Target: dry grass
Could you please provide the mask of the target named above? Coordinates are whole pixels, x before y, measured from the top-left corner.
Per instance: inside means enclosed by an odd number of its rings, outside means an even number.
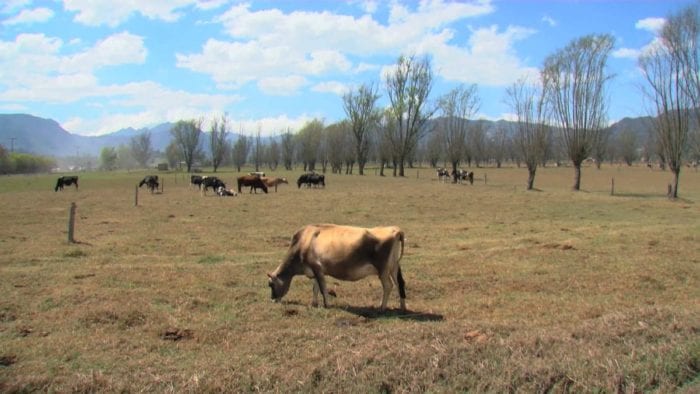
[[[663,197],[670,174],[643,168],[584,168],[581,192],[571,192],[572,168],[539,169],[534,193],[523,190],[527,173],[518,169],[476,169],[475,185],[438,184],[431,170],[412,171],[404,179],[329,175],[326,190],[297,189],[294,184],[280,186],[278,193],[220,198],[188,190],[183,175],[166,174],[164,194],[139,193],[139,206],[134,208],[134,187],[144,173],[82,174],[81,189],[53,193],[54,176],[0,177],[0,292],[0,391],[153,391],[392,392],[419,391],[528,392],[597,391],[616,392],[697,390],[700,365],[700,172],[682,172],[679,202]],[[403,227],[408,239],[402,266],[407,285],[409,314],[377,312],[382,288],[376,278],[357,282],[328,282],[337,295],[329,309],[311,308],[311,283],[298,277],[283,304],[270,304],[265,272],[273,270],[285,253],[289,237],[298,227],[316,221],[368,226],[394,224]],[[69,203],[77,203],[76,245],[65,242]],[[232,184],[236,173],[224,171],[222,178]],[[609,196],[611,177],[615,177],[615,196]],[[299,173],[277,173],[294,179]],[[393,294],[390,307],[398,304]]]

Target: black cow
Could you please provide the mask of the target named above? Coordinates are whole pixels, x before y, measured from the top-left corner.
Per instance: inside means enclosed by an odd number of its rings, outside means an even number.
[[[62,176],[57,179],[57,182],[55,187],[55,191],[56,193],[59,189],[62,190],[64,186],[69,186],[73,184],[74,184],[77,191],[78,187],[78,176]]]
[[[145,184],[150,191],[152,193],[153,193],[158,190],[159,186],[158,177],[157,175],[148,175],[143,178],[139,184],[139,188],[143,186]]]
[[[313,173],[306,173],[301,175],[298,179],[297,183],[299,189],[303,183],[308,187],[315,185],[325,187],[325,175],[321,174],[317,174],[312,172]]]
[[[203,177],[199,175],[191,175],[191,178],[190,187],[198,186],[196,187],[201,190],[201,186]]]
[[[226,188],[225,183],[218,178],[214,176],[202,176],[201,186],[202,194],[206,196],[207,189],[211,187],[215,192],[220,187]]]

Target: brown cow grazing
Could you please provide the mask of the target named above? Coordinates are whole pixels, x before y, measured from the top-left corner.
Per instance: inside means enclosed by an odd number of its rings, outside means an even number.
[[[319,288],[323,296],[323,306],[327,307],[328,292],[326,287],[325,274],[341,280],[356,281],[371,275],[378,275],[383,288],[383,294],[380,309],[385,310],[390,293],[394,284],[398,286],[401,310],[405,310],[405,284],[400,267],[399,262],[403,255],[404,245],[404,232],[397,226],[366,228],[328,224],[316,224],[303,227],[294,234],[286,257],[273,273],[268,273],[272,299],[279,302],[288,291],[293,277],[302,274],[314,279],[313,304],[317,305]]]
[[[250,189],[251,194],[254,190],[257,195],[257,189],[262,189],[267,195],[268,189],[264,182],[263,182],[261,178],[255,175],[246,175],[237,178],[238,192],[241,193],[242,186],[248,186],[252,189]]]
[[[287,178],[283,177],[282,178],[276,177],[264,177],[264,176],[260,178],[265,184],[268,188],[270,188],[274,187],[276,193],[277,191],[277,186],[280,184],[288,184]]]

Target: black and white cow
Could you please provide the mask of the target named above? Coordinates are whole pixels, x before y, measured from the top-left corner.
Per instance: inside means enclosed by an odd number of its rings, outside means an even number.
[[[192,187],[197,186],[197,188],[201,190],[201,186],[203,177],[199,175],[191,175],[190,184],[191,189]]]
[[[439,167],[441,168],[437,168],[436,172],[438,179],[439,182],[444,182],[446,183],[449,178],[450,174],[448,170],[445,168]]]
[[[152,194],[153,193],[158,190],[159,186],[158,176],[156,175],[148,175],[143,178],[139,184],[139,188],[143,186],[145,184]]]
[[[207,188],[212,188],[215,192],[220,187],[226,188],[225,183],[218,178],[214,176],[203,176],[201,183],[201,190],[203,195],[206,195]]]
[[[59,189],[62,190],[64,186],[69,186],[73,184],[74,184],[77,191],[78,187],[78,176],[62,176],[57,179],[57,182],[55,187],[55,191],[56,193]]]
[[[454,179],[453,183],[461,183],[464,181],[469,181],[471,185],[472,183],[473,185],[474,178],[474,174],[472,171],[468,171],[460,169],[456,170],[458,171],[454,171],[453,170],[452,175]]]

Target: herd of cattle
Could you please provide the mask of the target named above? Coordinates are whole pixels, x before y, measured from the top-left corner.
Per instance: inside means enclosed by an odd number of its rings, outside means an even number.
[[[460,169],[452,170],[451,172],[447,169],[442,167],[437,169],[436,173],[439,181],[446,183],[451,177],[453,183],[462,183],[466,181],[473,185],[474,179],[474,174],[472,171],[468,171]]]
[[[242,187],[250,187],[250,193],[257,193],[258,188],[266,194],[272,186],[277,193],[277,185],[289,183],[285,177],[267,177],[264,172],[252,172],[248,174],[237,178],[237,192],[232,189],[227,189],[225,183],[216,176],[209,176],[191,175],[190,182],[191,187],[196,187],[204,194],[211,189],[221,196],[235,196],[242,191]],[[451,178],[453,183],[462,183],[466,181],[473,185],[474,179],[474,172],[460,169],[450,171],[445,168],[437,168],[438,182],[446,182]],[[309,172],[301,175],[297,181],[298,189],[303,185],[310,188],[314,186],[319,187],[325,187],[325,175],[314,172]],[[146,186],[153,193],[159,189],[160,185],[158,175],[147,175],[140,182],[138,187]],[[78,190],[78,176],[62,176],[57,179],[55,191],[63,190],[64,186],[74,185]]]

